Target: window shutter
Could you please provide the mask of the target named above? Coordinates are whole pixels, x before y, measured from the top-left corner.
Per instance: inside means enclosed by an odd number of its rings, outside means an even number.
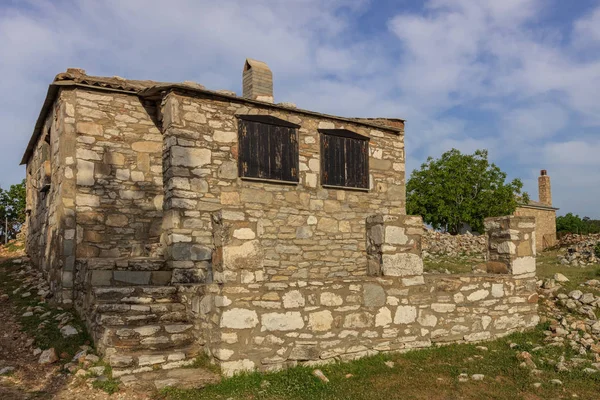
[[[321,150],[322,184],[325,185],[360,188],[368,188],[368,139],[350,131],[339,129],[330,129],[326,130],[321,130]]]
[[[238,172],[240,177],[248,177],[296,182],[298,181],[298,168],[299,158],[296,126],[285,121],[280,125],[273,125],[279,120],[273,117],[257,116],[252,116],[248,119],[240,119],[238,124],[239,146]]]

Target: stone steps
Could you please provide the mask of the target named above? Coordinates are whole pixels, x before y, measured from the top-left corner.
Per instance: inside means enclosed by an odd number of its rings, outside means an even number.
[[[173,286],[135,285],[124,286],[115,285],[111,286],[92,286],[88,293],[89,317],[95,329],[94,334],[96,344],[112,368],[113,376],[122,378],[123,383],[137,385],[141,383],[162,387],[174,384],[184,375],[192,387],[201,386],[208,382],[207,378],[196,378],[187,372],[176,374],[171,371],[192,365],[201,351],[202,346],[197,333],[197,328],[189,319],[185,305],[180,302],[177,289]]]
[[[136,326],[161,323],[166,324],[183,322],[187,321],[187,317],[185,307],[180,303],[162,303],[164,304],[144,305],[135,305],[131,306],[124,304],[110,304],[111,307],[99,307],[93,312],[96,322],[103,326],[118,326],[131,325]]]
[[[156,325],[128,326],[105,326],[101,338],[102,344],[108,348],[124,349],[133,351],[138,350],[154,350],[169,349],[175,347],[190,345],[194,343],[196,339],[192,324],[157,324]]]
[[[97,304],[106,303],[145,304],[178,302],[177,292],[177,288],[173,286],[112,286],[108,287],[92,287],[92,294]]]
[[[175,386],[181,389],[198,389],[210,384],[218,383],[222,378],[215,373],[202,368],[176,368],[174,369],[163,369],[145,372],[140,372],[135,374],[121,376],[121,380],[125,386],[139,390],[144,390],[149,391],[160,390],[166,387]]]
[[[192,344],[187,346],[176,347],[168,350],[156,350],[130,351],[126,353],[119,351],[106,358],[112,369],[113,377],[119,377],[146,372],[160,370],[167,370],[179,368],[192,365],[200,353],[200,346]]]

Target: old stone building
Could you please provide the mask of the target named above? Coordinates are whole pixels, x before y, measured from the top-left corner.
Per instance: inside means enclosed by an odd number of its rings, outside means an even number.
[[[22,162],[27,165],[27,253],[49,280],[56,302],[74,306],[85,320],[99,349],[111,364],[115,377],[188,365],[201,352],[207,353],[227,374],[249,369],[272,370],[302,363],[314,364],[355,358],[379,352],[425,347],[437,342],[485,340],[537,324],[533,218],[509,217],[489,220],[490,258],[507,264],[509,275],[424,276],[421,255],[422,218],[405,215],[404,122],[400,119],[344,118],[298,109],[292,103],[273,103],[272,74],[265,63],[248,59],[243,67],[243,97],[228,91],[211,91],[196,83],[163,83],[88,76],[77,68],[58,75],[51,85]]]
[[[553,207],[551,189],[550,178],[547,174],[547,170],[542,170],[538,179],[539,202],[531,200],[526,204],[520,204],[513,215],[520,216],[528,216],[535,217],[536,221],[536,247],[539,252],[556,244],[556,212],[558,208]]]

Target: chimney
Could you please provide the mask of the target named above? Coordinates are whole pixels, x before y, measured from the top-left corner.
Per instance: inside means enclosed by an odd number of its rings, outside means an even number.
[[[547,174],[547,170],[541,170],[540,177],[538,178],[539,198],[539,202],[543,204],[548,206],[552,206],[551,186],[550,182],[550,178]]]
[[[274,102],[273,93],[272,73],[266,63],[248,58],[245,62],[243,72],[243,97],[245,98],[272,103]]]

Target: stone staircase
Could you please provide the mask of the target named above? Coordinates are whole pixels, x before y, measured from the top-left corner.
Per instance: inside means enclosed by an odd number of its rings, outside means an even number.
[[[192,364],[199,353],[201,347],[196,344],[197,338],[193,324],[189,323],[185,306],[177,300],[176,286],[127,286],[123,287],[100,287],[92,288],[94,299],[91,317],[96,321],[96,344],[100,352],[106,355],[107,360],[113,368],[113,377],[153,370],[157,368],[166,369],[176,368]]]
[[[194,376],[176,370],[193,364],[202,351],[202,341],[198,330],[189,316],[185,306],[180,300],[177,287],[168,285],[165,278],[169,271],[156,269],[164,264],[146,261],[136,265],[152,266],[153,270],[148,271],[132,268],[128,270],[105,269],[114,265],[104,260],[100,263],[90,263],[81,268],[85,297],[80,303],[98,351],[112,368],[113,377],[120,377],[124,383],[136,384],[150,376],[152,381],[166,383],[176,379],[168,376],[187,376],[188,380]],[[198,374],[205,381],[209,375],[213,381],[215,374]],[[102,269],[90,268],[90,264],[94,266],[100,265]]]

